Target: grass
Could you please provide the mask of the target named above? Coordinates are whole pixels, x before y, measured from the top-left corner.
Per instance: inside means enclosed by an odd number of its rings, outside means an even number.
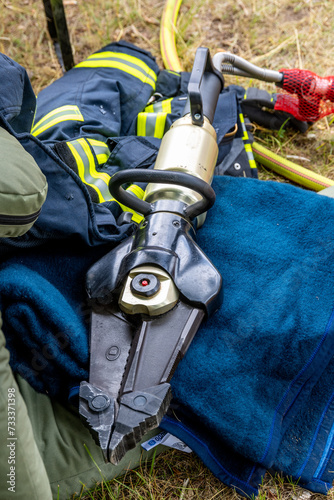
[[[273,69],[298,67],[311,70],[322,76],[334,75],[334,61],[332,57],[334,42],[334,2],[330,0],[199,0],[184,0],[180,10],[177,27],[177,45],[180,58],[185,70],[190,70],[196,49],[200,45],[208,46],[212,53],[221,50],[233,52],[257,64]],[[142,0],[64,0],[65,7],[74,54],[75,62],[80,61],[105,44],[122,38],[151,51],[162,68],[159,44],[159,25],[164,1]],[[240,500],[240,496],[217,480],[202,464],[194,454],[189,455],[176,451],[169,451],[156,457],[152,464],[143,464],[138,470],[128,472],[125,476],[110,483],[103,482],[89,492],[84,485],[76,500],[139,499],[152,500],[171,499]],[[27,70],[36,93],[62,75],[46,29],[42,0],[0,0],[0,50],[24,66]],[[301,158],[296,162],[334,180],[334,126],[328,117],[318,122],[304,135],[289,131],[272,132],[255,127],[255,138],[274,152]],[[260,491],[259,500],[321,500],[323,496],[307,492],[287,478],[267,474]],[[285,181],[276,175],[261,168],[261,178]],[[251,83],[240,78],[227,78],[226,83],[235,83],[247,86]],[[259,82],[251,82],[262,88],[274,93],[275,87]]]
[[[168,500],[196,500],[243,500],[241,496],[223,484],[213,476],[209,470],[204,467],[199,459],[193,454],[189,455],[175,450],[169,450],[155,457],[151,464],[144,464],[137,469],[129,472],[125,476],[112,481],[109,484],[105,481],[97,485],[94,490],[87,491],[84,487],[78,496],[72,496],[70,500]],[[273,475],[267,473],[260,489],[258,500],[323,500],[327,497],[306,491],[289,478],[285,478],[277,474]],[[330,492],[328,499],[334,499]]]

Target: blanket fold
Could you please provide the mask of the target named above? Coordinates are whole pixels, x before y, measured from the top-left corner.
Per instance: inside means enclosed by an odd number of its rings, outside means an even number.
[[[221,177],[214,180],[217,201],[198,234],[198,243],[222,274],[224,282],[224,303],[220,310],[203,323],[172,379],[176,418],[166,416],[161,426],[180,438],[197,453],[218,478],[245,495],[256,495],[265,469],[282,471],[313,491],[324,493],[329,489],[333,480],[334,397],[332,383],[334,372],[334,282],[333,236],[334,200],[284,184],[244,178]],[[38,390],[45,390],[55,395],[76,383],[87,367],[88,352],[86,319],[78,312],[85,300],[83,285],[85,270],[102,255],[91,249],[84,255],[74,249],[66,261],[66,251],[59,255],[55,252],[52,259],[20,256],[20,262],[14,259],[3,264],[0,274],[0,297],[4,318],[4,326],[15,369],[24,363],[28,370],[32,365],[31,355],[23,361],[24,355],[35,349],[43,352],[46,343],[57,351],[57,360],[52,360],[52,377],[39,376]],[[51,343],[45,335],[57,336],[57,332],[63,332],[70,343],[64,352],[53,339]],[[63,381],[60,385],[54,379],[57,372]],[[21,345],[29,346],[24,354]],[[33,383],[33,369],[29,381]]]
[[[46,392],[51,396],[67,400],[69,387],[77,385],[88,376],[88,333],[90,310],[86,298],[84,284],[86,271],[96,257],[101,256],[106,249],[86,250],[72,244],[69,248],[62,242],[23,252],[2,263],[0,267],[0,307],[7,346],[11,354],[10,362],[13,370],[24,378],[39,392]]]
[[[3,318],[8,347],[12,354],[12,360],[15,370],[35,386],[37,390],[43,391],[45,384],[50,387],[46,390],[52,395],[60,391],[62,366],[66,366],[66,376],[73,380],[87,376],[86,368],[88,359],[87,336],[79,317],[60,292],[36,272],[22,265],[15,264],[0,272]]]

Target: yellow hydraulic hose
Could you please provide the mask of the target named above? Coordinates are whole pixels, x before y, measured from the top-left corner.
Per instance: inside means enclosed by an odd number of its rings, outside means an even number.
[[[315,191],[319,191],[328,187],[334,185],[334,181],[313,172],[301,166],[279,156],[255,141],[252,145],[252,149],[254,154],[255,160],[279,174],[294,182],[302,185],[307,188]]]
[[[176,48],[175,39],[175,27],[180,6],[181,6],[182,0],[167,0],[163,11],[160,29],[160,48],[165,68],[175,71],[180,72],[183,70],[179,60]]]
[[[255,159],[261,164],[290,180],[312,190],[319,191],[334,184],[334,181],[313,172],[301,166],[283,158],[273,153],[255,141],[252,146]],[[179,10],[183,0],[166,0],[161,22],[160,33],[160,45],[162,57],[166,68],[177,72],[182,71],[182,66],[178,58],[175,41],[175,27]]]

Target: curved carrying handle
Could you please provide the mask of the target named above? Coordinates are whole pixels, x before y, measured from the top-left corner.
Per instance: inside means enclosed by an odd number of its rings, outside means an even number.
[[[132,195],[124,190],[122,187],[123,184],[131,182],[159,183],[179,185],[194,190],[202,196],[201,200],[185,208],[184,213],[189,219],[193,219],[213,206],[215,199],[215,193],[212,187],[207,183],[201,179],[192,175],[180,172],[172,171],[165,171],[141,169],[133,169],[118,172],[112,176],[109,182],[109,191],[115,200],[137,212],[146,216],[154,211],[153,205]]]

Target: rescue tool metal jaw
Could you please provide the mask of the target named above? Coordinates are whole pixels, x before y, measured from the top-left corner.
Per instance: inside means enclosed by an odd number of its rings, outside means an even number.
[[[215,132],[211,124],[219,94],[223,86],[222,78],[213,67],[208,49],[201,49],[197,52],[189,86],[189,96],[183,117],[176,121],[163,138],[154,170],[136,170],[118,172],[111,179],[110,190],[113,197],[126,206],[143,214],[144,219],[133,234],[91,267],[86,276],[87,293],[92,302],[90,345],[90,368],[89,381],[81,383],[79,397],[79,411],[103,451],[105,460],[117,464],[128,451],[136,446],[148,431],[158,426],[168,408],[172,396],[169,382],[179,362],[185,354],[204,317],[213,313],[222,303],[222,279],[218,271],[194,241],[195,233],[194,225],[204,223],[204,213],[214,204],[215,194],[210,185],[218,153]],[[128,194],[122,187],[125,182],[149,182],[143,201]],[[201,123],[196,123],[196,113],[202,116]]]

